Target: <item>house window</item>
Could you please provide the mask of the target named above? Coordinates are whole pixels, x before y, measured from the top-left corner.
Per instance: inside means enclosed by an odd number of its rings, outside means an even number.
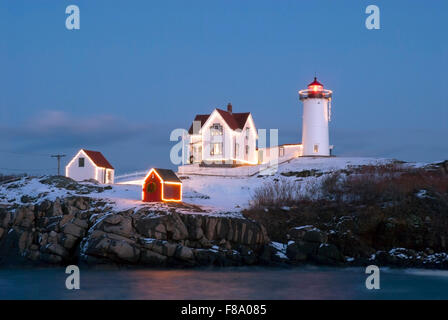
[[[85,165],[85,158],[81,157],[79,158],[78,159],[78,167],[84,167]]]
[[[247,144],[245,147],[246,154],[248,155],[249,153],[249,147]]]
[[[214,124],[213,125],[211,128],[211,134],[212,136],[216,136],[223,135],[223,127],[218,123]]]
[[[279,157],[283,157],[285,153],[285,151],[284,147],[280,147],[279,150]]]
[[[212,143],[211,146],[210,155],[222,155],[222,143]]]
[[[250,128],[247,127],[246,130],[246,139],[249,139],[250,132]]]
[[[319,151],[319,145],[317,144],[315,144],[313,149],[314,153],[318,153]]]

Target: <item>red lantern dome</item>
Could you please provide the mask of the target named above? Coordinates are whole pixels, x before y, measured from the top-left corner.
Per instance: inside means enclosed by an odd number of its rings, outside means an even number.
[[[322,91],[323,89],[323,85],[319,82],[318,82],[316,77],[314,77],[314,81],[308,85],[308,90],[309,90],[314,93],[317,93]]]
[[[332,95],[332,91],[324,89],[324,88],[323,84],[318,81],[316,77],[314,77],[314,81],[309,84],[305,90],[300,90],[299,92],[299,96],[301,100],[303,100],[311,98],[320,98],[331,99]]]

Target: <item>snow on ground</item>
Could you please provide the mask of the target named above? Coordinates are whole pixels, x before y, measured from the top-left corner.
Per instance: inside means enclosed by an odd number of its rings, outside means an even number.
[[[279,172],[298,171],[309,170],[313,169],[321,171],[326,172],[348,168],[349,166],[372,165],[377,165],[387,163],[392,161],[391,159],[379,158],[348,157],[332,157],[328,158],[322,157],[315,158],[311,157],[303,157],[294,159],[279,166]]]
[[[11,204],[38,204],[45,200],[55,201],[57,198],[61,198],[73,196],[85,196],[107,202],[105,206],[110,207],[116,212],[123,211],[131,209],[135,211],[144,207],[149,208],[155,211],[168,211],[174,207],[178,213],[218,215],[223,215],[235,217],[241,217],[240,213],[234,210],[230,212],[224,212],[215,208],[205,206],[201,207],[187,204],[146,203],[141,201],[141,185],[122,185],[118,184],[110,186],[87,182],[82,182],[78,184],[76,189],[70,190],[66,188],[43,182],[41,181],[50,177],[27,178],[25,177],[19,180],[7,183],[0,184],[0,206],[7,206]]]
[[[350,166],[369,165],[380,164],[390,162],[390,159],[386,159],[346,157],[316,158],[304,157],[294,159],[279,165],[277,173],[270,176],[232,177],[207,176],[195,175],[182,175],[183,187],[183,201],[197,205],[213,207],[223,210],[240,210],[248,207],[251,198],[255,189],[274,179],[286,178],[280,174],[295,171],[299,172],[301,171],[314,169],[324,173],[347,168]],[[123,185],[136,185],[141,186],[144,174],[139,177],[133,176],[132,180],[119,182]],[[305,185],[307,181],[316,181],[315,177],[302,178]]]
[[[205,176],[195,175],[185,175],[181,176],[183,183],[183,200],[187,207],[191,204],[188,213],[215,214],[218,215],[223,214],[239,216],[242,209],[247,208],[255,189],[275,179],[287,179],[280,173],[297,172],[314,169],[324,173],[347,168],[351,166],[386,163],[392,161],[387,159],[334,157],[328,158],[311,158],[305,157],[293,159],[280,165],[276,173],[270,176],[232,177]],[[150,206],[156,209],[170,208],[168,204],[149,204],[141,202],[141,185],[146,173],[142,172],[140,176],[134,174],[105,190],[101,192],[91,191],[85,195],[93,198],[104,199],[115,204],[115,210],[126,210],[134,208],[136,210],[144,206]],[[74,190],[67,190],[39,182],[41,178],[29,179],[24,178],[18,183],[21,187],[8,189],[9,184],[0,184],[0,204],[5,204],[13,202],[20,203],[23,195],[34,198],[54,200],[58,197],[63,197],[73,195],[81,195]],[[320,178],[312,176],[299,179],[304,186]],[[83,182],[82,185],[95,187],[105,187],[107,186]],[[291,179],[298,179],[292,175]],[[182,207],[176,210],[183,211]]]

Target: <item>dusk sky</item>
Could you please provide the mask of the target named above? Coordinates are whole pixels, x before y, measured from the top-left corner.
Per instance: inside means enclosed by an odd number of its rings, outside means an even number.
[[[333,90],[333,114],[330,126],[330,140],[337,156],[362,156],[395,158],[408,161],[435,161],[448,159],[448,1],[287,1],[199,0],[183,1],[1,0],[0,5],[0,173],[55,173],[56,161],[49,154],[66,153],[64,164],[82,147],[103,152],[119,174],[147,169],[153,166],[172,168],[168,152],[175,143],[168,140],[174,128],[188,128],[195,114],[209,113],[216,107],[225,108],[228,102],[232,102],[234,112],[251,112],[258,129],[279,128],[279,143],[297,143],[301,141],[301,105],[297,92],[311,82],[315,74],[327,89]],[[376,4],[381,10],[381,30],[369,30],[365,28],[366,6]],[[80,30],[67,30],[65,8],[72,4],[79,6],[81,19]]]

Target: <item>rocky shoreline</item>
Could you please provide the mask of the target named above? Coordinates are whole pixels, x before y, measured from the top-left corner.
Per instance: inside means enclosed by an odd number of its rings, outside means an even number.
[[[265,228],[256,222],[241,218],[195,214],[180,214],[176,211],[180,205],[174,205],[167,211],[146,207],[118,212],[113,212],[107,202],[82,196],[73,196],[53,201],[45,200],[37,205],[16,205],[0,209],[0,265],[61,265],[82,263],[93,264],[111,264],[182,267],[186,266],[215,265],[228,266],[257,264],[259,260],[260,253],[269,242]]]
[[[46,200],[36,205],[14,205],[0,209],[0,266],[58,266],[71,264],[140,266],[155,267],[233,266],[252,265],[288,266],[307,264],[338,266],[362,266],[372,264],[384,266],[448,269],[448,254],[441,252],[437,253],[430,249],[422,251],[402,248],[395,248],[388,250],[374,250],[356,240],[351,233],[353,222],[347,216],[337,223],[339,229],[326,232],[312,225],[308,225],[291,228],[286,232],[287,243],[272,242],[263,224],[247,218],[178,213],[179,204],[173,205],[167,210],[158,210],[150,206],[113,213],[111,205],[104,201],[83,196],[71,196],[53,201]]]

